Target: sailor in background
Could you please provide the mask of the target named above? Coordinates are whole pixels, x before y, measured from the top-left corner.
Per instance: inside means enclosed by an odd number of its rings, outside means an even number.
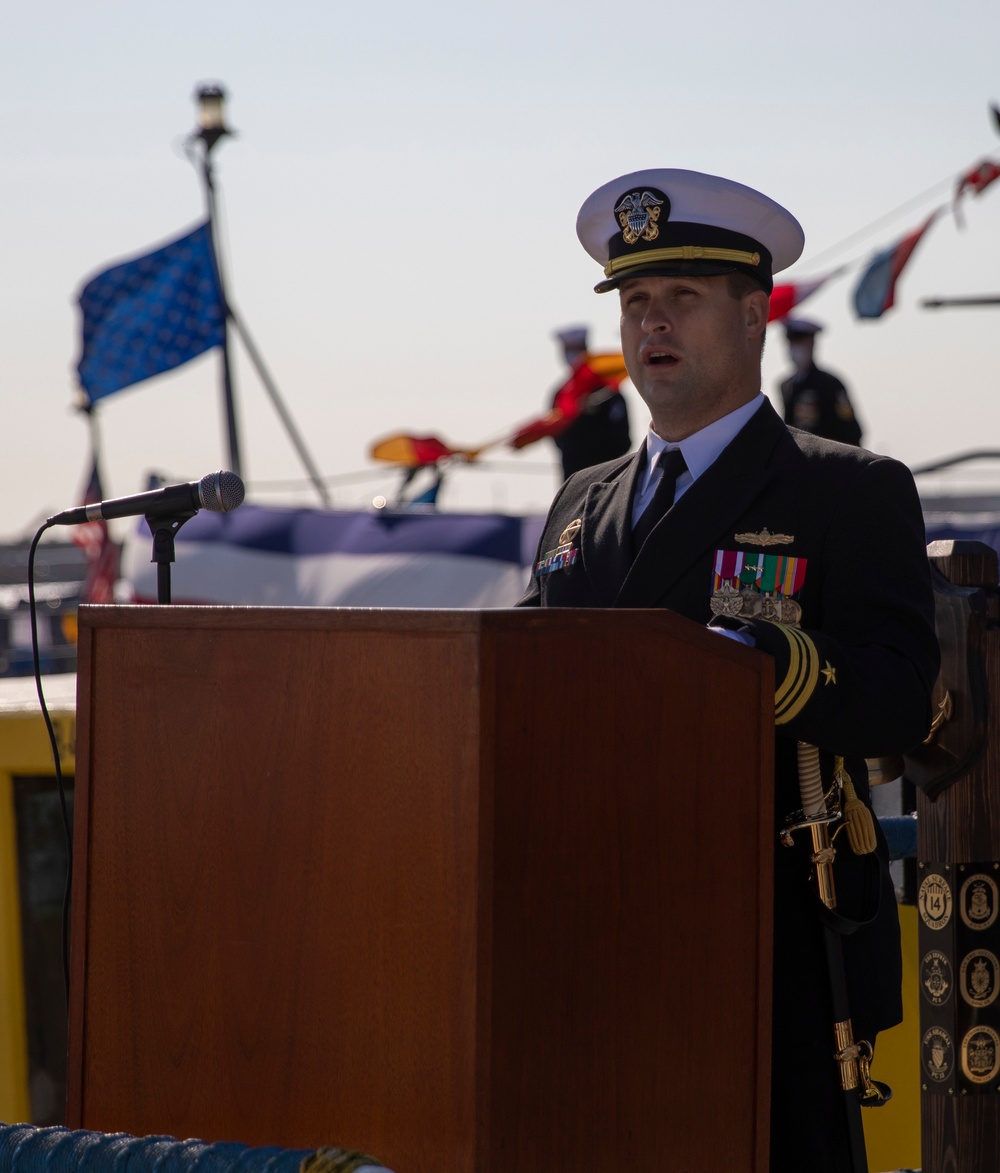
[[[795,373],[780,383],[785,423],[810,433],[847,444],[860,445],[862,433],[845,384],[834,375],[817,367],[814,360],[816,336],[823,328],[820,324],[805,319],[787,318],[783,321],[790,358],[795,367]]]
[[[555,392],[552,403],[554,409],[561,407],[567,388],[574,389],[579,383],[584,393],[577,396],[576,407],[578,411],[567,428],[552,435],[560,454],[564,479],[579,470],[627,453],[631,444],[626,403],[619,389],[620,375],[617,371],[604,380],[600,364],[589,361],[587,327],[574,326],[555,332],[554,337],[560,345],[569,370],[567,379]]]
[[[921,510],[911,475],[903,464],[786,427],[761,391],[761,355],[774,273],[795,262],[805,239],[794,216],[759,192],[722,178],[684,170],[656,169],[627,174],[601,187],[585,201],[576,223],[580,241],[605,272],[596,292],[619,291],[622,345],[630,377],[651,412],[651,425],[639,452],[572,475],[557,495],[544,526],[533,577],[521,606],[668,608],[772,655],[775,662],[775,828],[801,804],[795,746],[799,740],[819,747],[828,781],[836,755],[842,755],[862,805],[871,803],[864,758],[907,750],[922,740],[930,724],[930,699],[939,661]],[[848,1173],[852,1168],[847,1107],[835,1063],[830,983],[807,843],[775,851],[771,1161],[772,1173]],[[876,825],[871,854],[856,854],[839,840],[835,868],[839,910],[863,924],[844,944],[854,1037],[869,1039],[902,1019],[899,923],[884,838]],[[668,785],[683,785],[666,763],[650,763]],[[741,784],[736,762],[728,784]]]

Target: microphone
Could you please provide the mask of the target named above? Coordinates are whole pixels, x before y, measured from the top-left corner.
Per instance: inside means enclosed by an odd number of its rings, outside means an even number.
[[[214,512],[229,512],[240,506],[244,500],[245,490],[242,479],[231,471],[220,471],[203,476],[200,481],[168,486],[134,495],[81,506],[61,512],[47,519],[47,525],[72,525],[95,521],[135,516],[158,517],[197,512],[202,508]]]

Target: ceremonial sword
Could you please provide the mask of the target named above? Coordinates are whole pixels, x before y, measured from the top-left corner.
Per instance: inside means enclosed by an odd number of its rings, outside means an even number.
[[[824,792],[818,747],[799,740],[797,744],[800,793],[803,809],[790,817],[781,831],[782,844],[792,846],[794,832],[808,828],[811,835],[813,872],[819,902],[834,1017],[835,1059],[845,1100],[854,1173],[869,1173],[860,1108],[882,1106],[892,1095],[890,1087],[872,1079],[869,1071],[874,1049],[868,1040],[854,1041],[841,937],[860,926],[836,913],[837,903],[833,867],[836,854],[829,827],[842,819],[852,849],[858,855],[873,853],[876,843],[871,813],[857,796],[840,757],[835,760],[834,781],[829,793]]]

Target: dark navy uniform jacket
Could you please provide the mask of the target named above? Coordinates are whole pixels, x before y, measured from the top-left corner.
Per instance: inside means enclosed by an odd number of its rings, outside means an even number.
[[[802,430],[844,443],[856,445],[861,443],[862,429],[855,415],[847,389],[839,378],[812,363],[805,372],[793,375],[780,384],[785,422]]]
[[[568,477],[577,471],[626,454],[631,444],[627,407],[624,398],[616,389],[607,388],[602,392],[590,395],[581,412],[566,430],[552,437],[560,453],[564,477]]]
[[[776,662],[776,825],[800,804],[795,746],[799,739],[815,744],[827,755],[842,754],[860,797],[870,799],[864,758],[899,754],[919,744],[929,728],[931,691],[940,665],[921,509],[909,469],[898,462],[787,427],[766,401],[713,465],[694,482],[652,532],[633,563],[630,537],[632,498],[643,461],[641,452],[577,473],[564,484],[550,508],[535,563],[556,546],[564,528],[579,519],[577,560],[557,571],[534,577],[519,606],[667,608],[705,625],[714,619],[710,607],[716,551],[761,550],[736,538],[768,531],[794,540],[762,551],[806,559],[799,630],[760,619],[739,620]],[[802,1032],[815,1034],[830,1057],[829,986],[807,848],[806,841],[792,848],[775,847],[774,1072],[777,1089],[785,1044]],[[840,910],[859,919],[869,917],[876,894],[882,904],[874,921],[846,939],[845,951],[855,1037],[869,1037],[901,1020],[899,926],[881,831],[877,857],[854,857],[840,835],[835,870]]]

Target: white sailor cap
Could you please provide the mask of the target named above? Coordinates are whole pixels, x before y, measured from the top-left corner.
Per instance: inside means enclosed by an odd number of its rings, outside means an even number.
[[[585,350],[588,342],[588,328],[584,326],[569,326],[553,332],[553,337],[565,348],[572,350]]]
[[[604,267],[605,279],[594,288],[598,293],[614,289],[624,277],[642,275],[710,275],[740,270],[754,277],[769,294],[773,286],[773,275],[794,263],[802,252],[805,237],[797,220],[779,204],[755,190],[725,178],[681,169],[649,169],[626,174],[602,186],[585,201],[577,218],[577,234],[588,253]]]

